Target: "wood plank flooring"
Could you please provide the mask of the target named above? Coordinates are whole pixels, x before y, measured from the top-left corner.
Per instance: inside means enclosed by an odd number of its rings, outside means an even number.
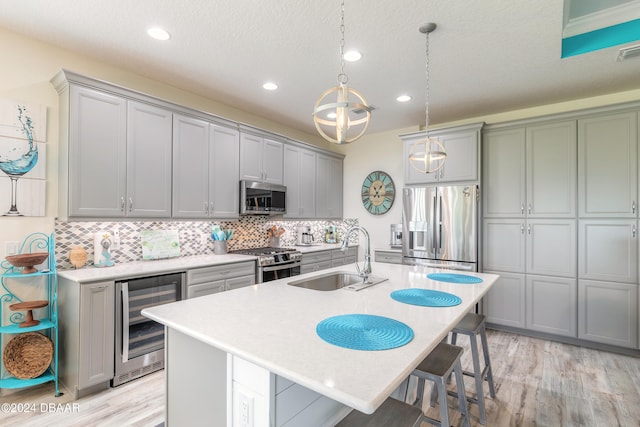
[[[487,426],[640,426],[640,359],[498,331],[487,331],[496,389],[496,399],[489,398],[487,384],[485,390],[487,410]],[[70,400],[70,392],[59,398],[54,398],[52,385],[44,385],[0,396],[0,403],[17,403],[35,405],[35,412],[9,413],[0,410],[0,426],[46,426],[127,426],[154,427],[164,421],[164,371],[154,373],[130,383],[74,401]],[[463,363],[468,370],[471,366],[468,348],[468,338],[460,335],[457,343],[465,348]],[[430,387],[426,388],[424,408],[431,417],[439,418],[438,409],[428,407]],[[477,405],[471,405],[471,426],[479,426]],[[474,396],[473,378],[464,377],[468,396]],[[459,422],[459,416],[455,416],[455,401],[449,397],[453,424]],[[424,421],[423,427],[430,425]]]

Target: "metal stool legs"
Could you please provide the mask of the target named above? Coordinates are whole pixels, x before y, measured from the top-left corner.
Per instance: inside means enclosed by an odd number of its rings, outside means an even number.
[[[469,427],[469,418],[462,370],[460,360],[463,350],[461,347],[456,346],[444,343],[440,343],[436,347],[419,365],[411,374],[418,377],[418,391],[417,398],[413,405],[421,408],[424,390],[425,380],[429,380],[435,383],[435,387],[439,392],[441,396],[446,396],[446,381],[453,371],[456,379],[456,386],[460,412],[464,420],[464,426]],[[424,419],[433,424],[443,426],[450,426],[447,399],[445,398],[440,400],[440,421],[429,418],[425,414]]]
[[[475,380],[476,392],[477,398],[468,398],[469,402],[477,404],[479,409],[480,424],[486,425],[486,414],[483,384],[485,380],[488,381],[490,396],[495,399],[495,391],[489,354],[484,320],[486,316],[474,313],[468,313],[452,331],[452,335],[451,344],[456,344],[458,334],[468,335],[470,339],[471,352],[474,372],[463,371],[463,375],[472,376]],[[485,367],[481,369],[478,351],[477,335],[480,335]]]

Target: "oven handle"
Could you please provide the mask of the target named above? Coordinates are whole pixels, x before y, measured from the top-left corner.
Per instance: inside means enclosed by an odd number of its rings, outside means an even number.
[[[265,272],[278,271],[286,269],[289,269],[293,267],[299,266],[301,263],[300,261],[295,261],[289,263],[283,264],[279,264],[274,266],[270,266],[262,267],[262,271]]]
[[[128,286],[128,282],[124,282],[121,284],[122,300],[122,362],[125,363],[128,361],[128,353],[129,331],[129,305]]]

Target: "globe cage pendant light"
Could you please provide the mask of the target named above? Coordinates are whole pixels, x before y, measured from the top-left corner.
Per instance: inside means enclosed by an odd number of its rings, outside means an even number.
[[[315,104],[313,118],[316,129],[323,138],[330,142],[338,144],[347,144],[359,139],[366,131],[370,122],[372,108],[368,106],[366,101],[362,95],[347,85],[348,78],[344,70],[344,28],[344,0],[341,1],[340,30],[341,34],[340,47],[340,72],[337,77],[338,85],[329,89],[322,94]]]
[[[426,80],[425,123],[425,139],[418,141],[412,145],[409,155],[409,164],[416,170],[424,174],[435,173],[443,167],[446,159],[446,153],[444,147],[441,142],[434,138],[428,137],[429,115],[428,111],[429,103],[429,34],[436,29],[436,23],[427,23],[420,27],[419,31],[426,35]]]

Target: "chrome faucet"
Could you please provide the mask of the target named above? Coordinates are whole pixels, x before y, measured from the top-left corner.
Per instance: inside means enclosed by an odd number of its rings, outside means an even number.
[[[362,231],[366,238],[366,243],[364,259],[364,265],[362,269],[360,267],[357,261],[355,263],[358,275],[362,277],[365,283],[372,272],[371,264],[370,243],[370,237],[368,231],[364,228],[360,226],[355,226],[348,229],[344,237],[343,242],[341,249],[342,251],[346,251],[348,247],[348,240],[350,235],[354,230],[358,230]]]

